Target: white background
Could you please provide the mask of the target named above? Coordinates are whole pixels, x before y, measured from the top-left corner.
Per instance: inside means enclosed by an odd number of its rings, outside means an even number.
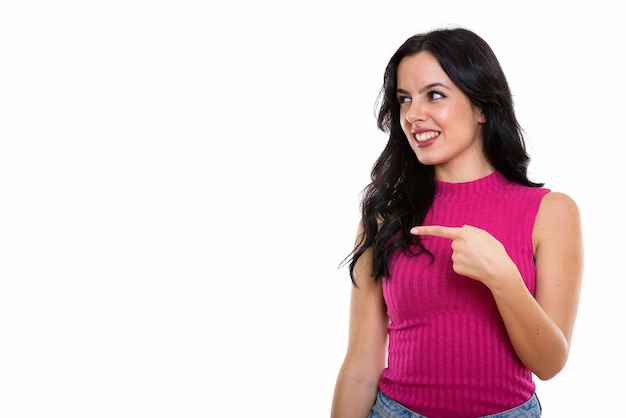
[[[374,106],[388,58],[409,35],[441,26],[466,26],[483,36],[498,55],[512,88],[520,122],[528,134],[532,178],[575,198],[582,210],[587,265],[578,321],[568,366],[555,379],[537,384],[546,417],[615,415],[622,410],[624,287],[623,167],[625,68],[623,57],[624,21],[616,3],[606,0],[590,2],[474,2],[462,1],[318,2],[236,1],[127,1],[6,1],[0,7],[0,415],[4,417],[194,417],[227,416],[323,417],[329,414],[334,381],[346,348],[349,284],[347,269],[337,267],[351,247],[358,218],[358,199],[386,137],[375,129]]]

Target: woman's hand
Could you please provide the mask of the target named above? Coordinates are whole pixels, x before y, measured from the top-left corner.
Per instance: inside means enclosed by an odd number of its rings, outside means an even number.
[[[517,268],[502,244],[498,240],[485,230],[468,225],[460,227],[433,226],[421,226],[412,228],[410,232],[415,235],[424,236],[433,236],[451,239],[453,269],[456,273],[482,282],[489,287],[499,279],[520,276]]]

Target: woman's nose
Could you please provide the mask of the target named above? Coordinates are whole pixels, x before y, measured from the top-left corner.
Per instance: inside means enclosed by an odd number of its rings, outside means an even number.
[[[422,122],[426,119],[426,115],[423,108],[415,102],[412,102],[405,116],[406,120],[411,124],[415,124],[417,122]]]

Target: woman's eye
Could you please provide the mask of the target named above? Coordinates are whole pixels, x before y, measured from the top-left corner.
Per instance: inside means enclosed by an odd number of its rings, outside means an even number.
[[[428,95],[429,100],[435,100],[440,99],[446,97],[442,94],[438,92],[434,91],[432,93],[431,91]]]
[[[399,96],[398,98],[398,102],[401,104],[410,102],[412,100],[407,96]]]

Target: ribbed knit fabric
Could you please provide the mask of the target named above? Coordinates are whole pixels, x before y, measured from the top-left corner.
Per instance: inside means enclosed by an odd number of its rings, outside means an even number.
[[[390,319],[388,364],[379,383],[381,391],[407,408],[430,418],[468,418],[498,413],[520,405],[529,399],[536,389],[531,372],[525,368],[515,354],[490,291],[480,282],[456,274],[452,269],[450,240],[437,237],[423,237],[423,242],[434,255],[434,263],[425,254],[415,257],[398,252],[391,261],[389,278],[383,278],[383,291]],[[541,199],[550,190],[543,188],[532,188],[509,182],[498,172],[468,183],[448,183],[437,181],[437,190],[434,203],[423,224],[457,227],[467,224],[484,229],[501,241],[519,269],[529,291],[534,294],[536,274],[533,257],[532,230]]]

